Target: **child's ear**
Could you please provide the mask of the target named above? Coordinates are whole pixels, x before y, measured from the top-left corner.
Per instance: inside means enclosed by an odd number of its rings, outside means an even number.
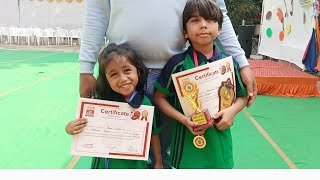
[[[219,36],[221,31],[221,28],[219,28],[218,31],[217,36]]]
[[[185,39],[188,39],[189,38],[188,34],[184,29],[184,35]]]

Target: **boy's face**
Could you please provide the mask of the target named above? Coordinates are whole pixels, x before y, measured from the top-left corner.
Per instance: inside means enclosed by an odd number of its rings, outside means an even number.
[[[106,69],[105,70],[108,83],[109,82],[111,89],[118,93],[123,95],[126,100],[128,100],[131,96],[135,90],[139,79],[137,69],[134,65],[133,66],[130,62],[126,57],[120,56],[118,56],[111,60],[111,62],[105,67]]]
[[[198,46],[206,46],[210,45],[213,46],[213,42],[218,35],[220,34],[218,22],[212,21],[214,20],[207,20],[200,16],[198,12],[197,12],[193,14],[193,16],[187,21],[186,25],[185,38],[188,38],[195,49]]]

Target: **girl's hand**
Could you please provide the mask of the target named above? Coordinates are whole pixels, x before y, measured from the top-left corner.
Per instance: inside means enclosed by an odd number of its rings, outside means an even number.
[[[83,131],[87,124],[87,119],[83,118],[79,118],[81,119],[75,119],[71,121],[66,125],[65,130],[68,134],[73,135],[78,134]]]
[[[217,123],[215,123],[216,128],[219,130],[224,130],[232,126],[234,121],[234,118],[236,114],[231,107],[224,109],[220,111],[216,114],[215,114],[213,118],[216,119],[220,118],[221,116],[221,120]]]

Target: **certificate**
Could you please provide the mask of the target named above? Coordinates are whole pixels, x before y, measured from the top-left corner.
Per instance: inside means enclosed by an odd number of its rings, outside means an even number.
[[[142,160],[147,160],[148,158],[150,144],[154,110],[154,106],[150,106],[142,105],[137,109],[132,108],[129,104],[126,103],[109,101],[84,98],[79,98],[77,117],[81,118],[85,118],[89,121],[83,132],[73,136],[71,148],[71,154],[75,155],[100,157],[121,159]]]
[[[235,98],[235,86],[234,67],[232,57],[226,57],[226,58],[187,70],[173,74],[172,75],[172,79],[183,111],[185,115],[190,116],[194,115],[199,109],[204,110],[209,113],[210,118],[219,111],[232,105]]]

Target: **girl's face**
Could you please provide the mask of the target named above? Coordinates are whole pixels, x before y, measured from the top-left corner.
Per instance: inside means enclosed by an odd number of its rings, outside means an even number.
[[[213,42],[218,35],[220,34],[218,22],[212,21],[214,20],[209,20],[205,19],[197,12],[193,14],[193,16],[187,21],[186,26],[185,38],[189,38],[194,48],[206,46],[210,45],[213,46]]]
[[[137,69],[134,65],[133,66],[130,62],[126,57],[120,56],[116,56],[115,58],[111,60],[109,64],[105,67],[106,76],[112,90],[118,93],[123,95],[126,100],[128,101],[135,90],[136,87],[139,79]]]

